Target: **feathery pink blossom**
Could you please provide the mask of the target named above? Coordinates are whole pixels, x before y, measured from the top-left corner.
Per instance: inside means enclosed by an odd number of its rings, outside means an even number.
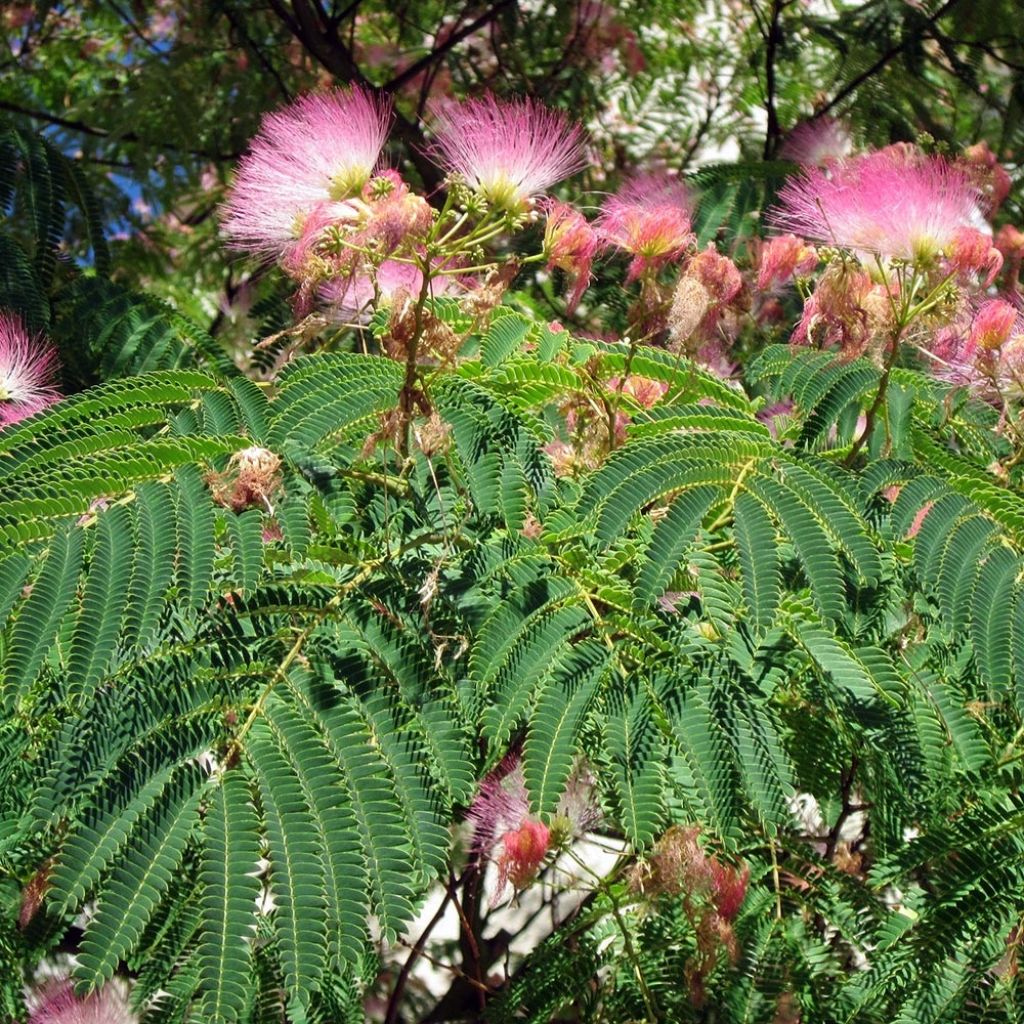
[[[31,338],[19,318],[12,314],[0,312],[0,428],[31,416],[59,400],[61,396],[57,388],[58,360],[56,351],[40,337]]]
[[[672,259],[679,257],[694,240],[691,225],[692,202],[684,183],[664,173],[653,173],[639,176],[626,183],[604,203],[596,225],[604,245],[621,249],[633,256],[627,276],[628,284],[648,270],[656,270]]]
[[[769,239],[761,250],[757,282],[758,290],[767,290],[773,287],[787,284],[796,276],[806,276],[814,270],[818,262],[818,256],[816,248],[792,234],[782,234]]]
[[[562,114],[547,108],[531,99],[504,101],[488,94],[481,98],[431,108],[435,118],[435,155],[449,173],[458,175],[496,207],[517,212],[523,210],[531,199],[584,166],[581,128],[571,124]]]
[[[769,222],[776,228],[820,243],[912,261],[933,259],[948,249],[961,229],[976,226],[980,219],[979,192],[964,170],[941,158],[891,148],[832,165],[827,173],[817,168],[808,168],[785,184],[779,193],[780,205],[769,214]]]
[[[590,282],[592,262],[599,246],[598,234],[583,215],[572,205],[551,199],[544,206],[546,221],[544,240],[544,251],[548,257],[547,266],[549,270],[557,267],[572,276],[573,288],[567,303],[567,312],[573,312]]]
[[[390,122],[390,101],[359,87],[305,95],[288,106],[265,116],[246,156],[241,161],[227,201],[222,208],[222,230],[234,248],[277,259],[288,251],[302,234],[305,220],[320,204],[340,202],[358,194],[378,163]]]
[[[130,1011],[119,985],[110,982],[99,991],[83,997],[75,996],[71,980],[63,979],[44,984],[35,994],[33,1001],[35,1007],[29,1015],[29,1024],[136,1024],[137,1018]]]
[[[852,140],[847,126],[833,118],[824,116],[799,123],[785,137],[779,151],[779,157],[807,166],[826,166],[848,156],[852,148]]]

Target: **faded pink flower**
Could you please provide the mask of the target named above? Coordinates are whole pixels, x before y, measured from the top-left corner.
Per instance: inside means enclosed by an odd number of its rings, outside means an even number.
[[[626,279],[628,284],[647,271],[655,271],[669,261],[679,257],[694,241],[691,225],[692,202],[684,183],[664,173],[653,173],[635,177],[604,202],[597,224],[598,231],[604,244],[624,251],[633,257]]]
[[[40,336],[30,337],[21,320],[13,314],[0,312],[0,427],[16,423],[37,413],[60,399],[57,383],[59,365],[56,351]]]
[[[614,393],[620,392],[631,397],[643,408],[651,408],[665,395],[669,387],[668,383],[634,374],[630,374],[623,380],[617,377],[609,378],[607,385],[608,389]]]
[[[99,991],[83,997],[75,996],[71,980],[63,979],[43,985],[34,995],[31,1001],[35,1008],[30,1012],[29,1024],[136,1024],[137,1018],[130,1012],[121,987],[115,983],[109,983]]]
[[[778,439],[780,432],[786,428],[795,411],[795,404],[791,398],[787,398],[780,401],[764,407],[755,414],[757,419],[767,427],[772,437]]]
[[[247,154],[240,163],[228,198],[222,209],[222,230],[233,247],[269,258],[279,258],[288,251],[302,235],[306,218],[323,203],[337,203],[358,195],[379,160],[390,121],[390,101],[358,87],[305,95],[285,108],[265,116]]]
[[[592,263],[599,246],[598,234],[582,214],[570,204],[551,199],[543,206],[546,217],[544,251],[548,257],[547,269],[559,268],[571,276],[574,285],[567,303],[567,312],[573,313],[590,281]]]
[[[502,101],[489,94],[481,98],[433,108],[436,138],[435,151],[439,161],[449,173],[458,175],[496,207],[516,212],[523,210],[531,199],[584,166],[581,129],[559,114],[530,99]]]
[[[1010,193],[1012,186],[1012,180],[986,142],[981,141],[964,149],[963,159],[971,175],[983,192],[987,199],[987,211],[990,216],[994,215]]]
[[[852,148],[852,140],[847,126],[833,118],[824,116],[799,123],[786,136],[779,151],[780,158],[807,166],[827,166],[848,156]]]
[[[1020,259],[1024,254],[1024,232],[1012,225],[1006,223],[997,230],[994,240],[995,245],[1006,259]]]
[[[644,70],[646,62],[636,34],[616,11],[614,5],[595,0],[583,0],[578,9],[575,24],[567,41],[568,46],[579,47],[583,55],[591,61],[598,63],[602,71],[610,74],[615,70],[617,53],[631,74],[635,75]]]
[[[947,261],[951,270],[966,278],[978,277],[985,288],[990,286],[1004,263],[1002,253],[993,244],[991,236],[972,227],[962,227],[955,232],[946,250]]]
[[[970,331],[971,344],[983,349],[990,350],[1000,348],[1010,337],[1019,315],[1017,308],[1004,300],[995,299],[985,302],[980,306],[973,319]]]
[[[927,501],[915,515],[906,533],[906,539],[912,539],[917,536],[925,520],[935,503],[934,501]]]
[[[791,233],[772,237],[761,249],[757,283],[758,289],[763,290],[788,284],[795,276],[808,276],[816,267],[819,259],[816,248]]]
[[[579,765],[570,777],[567,787],[550,822],[546,824],[530,814],[530,808],[520,755],[510,752],[481,783],[478,794],[467,815],[474,826],[473,848],[491,857],[498,870],[498,887],[492,899],[492,905],[499,903],[509,882],[517,889],[525,888],[535,878],[548,854],[594,826],[599,817],[592,794],[593,782]]]
[[[980,221],[979,192],[964,170],[943,159],[892,148],[832,165],[827,172],[811,167],[785,183],[779,194],[780,205],[769,214],[769,222],[780,231],[791,232],[820,243],[912,261],[930,261],[950,248],[959,230],[975,226]]]

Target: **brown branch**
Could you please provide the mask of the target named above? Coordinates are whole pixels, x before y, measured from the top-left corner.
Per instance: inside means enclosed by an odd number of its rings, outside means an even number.
[[[767,27],[765,66],[766,73],[765,102],[767,117],[767,124],[764,151],[764,159],[768,160],[773,157],[782,134],[776,106],[776,60],[778,47],[783,39],[781,28],[781,14],[787,4],[787,0],[773,0],[770,21]]]
[[[913,42],[922,36],[924,32],[959,4],[962,0],[948,0],[925,20],[917,30],[909,33],[897,44],[884,53],[871,65],[840,90],[831,100],[812,115],[809,120],[813,121],[826,115],[863,85],[867,81],[884,68]]]
[[[95,127],[81,121],[21,106],[0,98],[0,109],[41,121],[70,130],[113,142],[122,142],[152,146],[158,149],[174,152],[178,152],[217,161],[233,161],[240,157],[240,153],[223,154],[200,150],[195,150],[170,144],[152,142],[131,132],[116,134],[105,129]]]
[[[440,59],[463,40],[497,18],[502,10],[515,4],[517,0],[499,0],[490,9],[459,30],[453,33],[440,45],[433,48],[429,53],[393,78],[383,88],[389,92],[394,92]]]
[[[260,64],[274,80],[285,99],[290,101],[292,93],[268,57],[250,34],[242,18],[232,8],[227,2],[224,6],[224,13],[234,29],[239,33],[245,46],[250,49]]]
[[[414,944],[400,971],[389,999],[384,1024],[396,1024],[400,1010],[401,999],[413,967],[423,952],[430,935],[443,916],[454,894],[456,883],[451,877],[445,895],[436,912],[426,925]]]

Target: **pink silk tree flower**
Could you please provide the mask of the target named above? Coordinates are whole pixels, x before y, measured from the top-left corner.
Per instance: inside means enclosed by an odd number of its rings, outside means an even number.
[[[664,173],[652,173],[639,176],[626,183],[604,203],[597,224],[598,232],[605,246],[620,249],[633,256],[627,275],[626,284],[630,283],[648,271],[655,271],[672,259],[679,258],[695,240],[691,227],[692,202],[684,183]]]
[[[234,248],[274,260],[287,253],[303,233],[304,222],[313,210],[325,203],[339,203],[358,195],[378,163],[391,119],[390,101],[358,87],[305,95],[285,108],[265,116],[247,154],[240,163],[233,186],[221,212],[223,233]]]
[[[848,157],[852,148],[852,141],[848,127],[834,118],[824,116],[799,123],[785,137],[779,151],[780,158],[806,166],[827,166]]]
[[[773,287],[786,285],[795,277],[809,275],[816,267],[819,259],[816,248],[791,233],[772,237],[761,249],[757,286],[759,290],[767,290]]]
[[[37,413],[59,400],[61,396],[57,388],[58,360],[56,351],[40,337],[31,338],[19,318],[9,313],[0,312],[0,428],[16,423]]]
[[[599,239],[595,230],[581,213],[572,205],[551,199],[544,204],[543,209],[546,215],[546,222],[543,249],[548,258],[547,266],[549,270],[557,267],[570,275],[574,287],[567,301],[567,311],[572,314],[591,280],[591,269],[594,257],[599,247]]]
[[[975,226],[980,220],[979,191],[963,169],[943,159],[891,147],[886,150],[854,158],[831,166],[827,172],[811,167],[788,181],[779,192],[779,204],[769,215],[769,223],[782,232],[790,232],[818,243],[910,261],[930,261],[945,252],[961,229]]]
[[[481,98],[431,108],[435,118],[435,155],[448,173],[457,175],[495,207],[513,212],[523,212],[532,198],[584,167],[582,131],[563,116],[530,99],[503,101],[488,94]]]
[[[35,1008],[29,1014],[29,1024],[136,1024],[137,1018],[130,1011],[120,986],[115,983],[108,983],[99,991],[83,997],[76,996],[71,981],[64,979],[47,983],[35,992],[32,1001]]]

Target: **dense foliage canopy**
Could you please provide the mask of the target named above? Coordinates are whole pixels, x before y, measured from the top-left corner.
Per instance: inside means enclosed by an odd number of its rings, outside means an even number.
[[[0,24],[0,1018],[41,1024],[219,1022],[1011,1022],[1024,1016],[1017,964],[1024,920],[1024,238],[1017,155],[1024,133],[1024,33],[1011,0],[473,1],[99,0],[91,4],[7,3]]]

